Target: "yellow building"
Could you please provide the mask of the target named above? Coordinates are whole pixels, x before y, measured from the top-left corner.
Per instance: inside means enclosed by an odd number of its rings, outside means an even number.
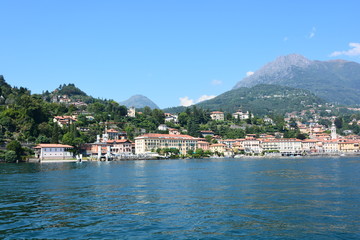
[[[338,147],[340,152],[347,153],[351,153],[358,152],[359,150],[359,143],[358,141],[348,140],[340,140],[338,143]]]
[[[221,143],[217,143],[219,144],[214,144],[210,145],[210,151],[214,153],[216,152],[220,153],[224,153],[226,150],[226,145]]]
[[[188,135],[161,134],[157,134],[149,133],[151,134],[146,134],[139,136],[135,138],[135,154],[141,154],[148,153],[154,151],[158,149],[169,148],[174,148],[179,149],[181,154],[186,154],[189,149],[195,151],[197,148],[197,144],[199,139]]]

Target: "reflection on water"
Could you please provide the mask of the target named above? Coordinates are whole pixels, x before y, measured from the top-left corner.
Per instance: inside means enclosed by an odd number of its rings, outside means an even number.
[[[59,239],[84,238],[175,239],[233,239],[241,237],[263,239],[360,239],[360,189],[359,180],[360,160],[356,158],[317,158],[313,159],[305,158],[276,159],[226,159],[102,162],[27,164],[0,164],[0,238],[18,239],[41,238],[54,238]]]

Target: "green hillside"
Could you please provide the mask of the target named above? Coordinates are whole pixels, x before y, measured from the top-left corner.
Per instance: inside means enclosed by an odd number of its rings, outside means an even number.
[[[324,104],[326,102],[307,90],[293,88],[274,85],[261,84],[250,88],[243,87],[226,92],[213,99],[196,104],[199,107],[211,110],[220,110],[232,113],[240,109],[244,111],[250,111],[257,115],[282,114],[287,112],[298,111],[309,108],[310,105]],[[172,108],[164,109],[165,112],[180,112],[184,110],[184,107]]]

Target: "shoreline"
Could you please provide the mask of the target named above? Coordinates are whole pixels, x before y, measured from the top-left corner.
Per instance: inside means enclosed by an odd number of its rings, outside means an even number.
[[[356,157],[360,157],[360,153],[355,153],[357,154],[320,154],[308,155],[286,156],[246,156],[246,155],[235,157],[217,157],[213,159],[239,159],[237,160],[246,159],[254,159],[265,158],[272,159],[276,158],[283,159],[290,158],[294,159],[309,158],[321,158],[325,157],[332,158],[339,158]],[[122,161],[153,160],[177,160],[175,159],[150,159],[152,158],[146,159],[142,158],[136,159],[137,158],[133,158],[131,159],[124,159],[105,161],[101,161],[84,159],[80,161],[76,159],[65,160],[63,159],[51,159],[43,160],[39,161],[38,159],[30,159],[26,162],[31,163],[64,163],[69,162],[67,163],[80,162],[113,162]],[[190,159],[210,159],[213,157],[209,157],[207,158],[187,158]],[[176,158],[179,159],[183,159],[181,158]]]
[[[25,162],[34,163],[52,163],[53,161],[53,163],[57,162],[55,163],[64,162],[78,162],[89,161],[86,159],[87,160],[82,160],[80,161],[76,159],[49,159],[41,160],[41,161],[38,159],[30,159],[27,161]]]

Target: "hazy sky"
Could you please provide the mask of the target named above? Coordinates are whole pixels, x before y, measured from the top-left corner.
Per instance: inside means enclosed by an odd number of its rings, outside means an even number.
[[[242,78],[281,55],[297,53],[313,60],[328,60],[340,58],[360,62],[360,0],[333,1],[329,0],[308,1],[300,0],[272,1],[237,0],[231,1],[192,0],[136,1],[49,0],[39,1],[0,0],[0,72],[10,85],[27,87],[34,93],[40,93],[44,90],[52,91],[62,83],[73,83],[81,89],[94,97],[123,101],[133,95],[142,94],[148,97],[162,108],[184,104],[190,104],[209,97],[218,95],[230,89]]]

